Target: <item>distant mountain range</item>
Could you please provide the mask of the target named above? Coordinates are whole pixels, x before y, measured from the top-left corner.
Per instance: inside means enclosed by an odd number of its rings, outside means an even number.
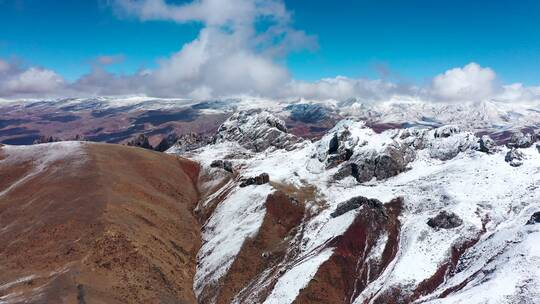
[[[319,138],[338,121],[343,118],[359,119],[364,121],[378,131],[389,128],[434,127],[451,124],[456,124],[466,130],[481,134],[491,134],[497,140],[502,142],[508,139],[509,131],[518,129],[527,130],[537,128],[540,123],[540,105],[494,102],[441,104],[397,99],[382,103],[364,103],[355,99],[340,101],[315,101],[301,100],[275,101],[256,98],[242,98],[221,100],[199,101],[179,99],[163,99],[143,97],[131,97],[121,98],[100,97],[87,99],[0,101],[0,142],[11,144],[30,144],[43,137],[62,139],[84,138],[91,141],[115,143],[126,143],[141,134],[145,135],[153,146],[157,146],[165,138],[178,137],[187,133],[212,134],[222,122],[235,111],[254,109],[265,109],[285,120],[291,133],[307,138]]]
[[[540,297],[540,120],[539,113],[533,106],[489,102],[459,105],[392,102],[367,105],[353,99],[341,102],[272,102],[255,99],[197,102],[178,100],[100,98],[96,99],[4,103],[1,130],[7,132],[0,148],[0,245],[0,303],[357,303],[536,303]],[[13,146],[11,141],[29,134],[12,134],[16,128],[33,131],[53,141],[79,134],[87,139],[126,143],[133,147],[77,140]],[[161,153],[150,150],[159,142]],[[103,128],[92,134],[86,128]],[[160,145],[168,137],[169,148]]]

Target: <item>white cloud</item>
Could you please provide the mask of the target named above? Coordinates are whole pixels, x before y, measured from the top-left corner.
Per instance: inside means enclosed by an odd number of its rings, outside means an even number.
[[[510,85],[506,85],[502,87],[502,92],[493,98],[498,101],[509,102],[518,102],[533,103],[540,102],[540,86],[525,86],[520,83],[515,83]]]
[[[176,95],[181,94],[190,95],[194,92],[201,92],[202,88],[207,92],[212,91],[214,96],[220,96],[249,93],[254,94],[268,94],[277,86],[285,84],[290,79],[285,68],[275,63],[272,58],[255,52],[247,47],[232,34],[224,32],[214,28],[204,28],[198,38],[186,45],[178,52],[169,58],[160,61],[158,68],[152,72],[148,89],[154,94]]]
[[[118,12],[133,15],[144,21],[149,20],[170,20],[181,23],[196,21],[201,22],[207,26],[233,26],[235,30],[240,30],[240,27],[246,27],[249,29],[256,19],[262,17],[268,17],[280,23],[286,23],[290,20],[290,15],[281,0],[195,0],[191,2],[179,5],[170,4],[163,0],[117,0],[113,2]]]
[[[171,20],[177,22],[201,22],[204,26],[195,40],[183,46],[182,49],[168,58],[160,60],[158,68],[150,72],[145,85],[151,95],[184,96],[207,96],[211,94],[215,97],[243,94],[266,95],[273,93],[276,87],[284,86],[290,79],[287,69],[278,63],[279,59],[290,51],[305,47],[312,49],[316,46],[316,39],[290,26],[290,16],[282,1],[274,0],[269,1],[253,0],[200,0],[181,5],[169,4],[162,0],[116,0],[116,9],[144,20]],[[262,18],[270,25],[263,33],[255,29],[256,22]]]
[[[302,49],[316,49],[318,45],[315,37],[293,27],[291,17],[282,0],[196,0],[183,4],[172,4],[162,0],[111,0],[117,12],[145,21],[152,20],[167,20],[180,23],[193,22],[201,23],[202,27],[196,39],[186,44],[170,57],[159,60],[157,68],[143,70],[131,75],[121,75],[108,72],[104,66],[120,62],[124,59],[122,55],[100,56],[92,61],[92,71],[73,83],[67,84],[62,77],[51,70],[35,67],[23,69],[18,65],[0,60],[0,96],[71,96],[143,94],[159,97],[186,97],[202,99],[248,95],[275,98],[299,97],[313,99],[328,99],[343,100],[355,98],[363,102],[378,102],[400,97],[430,101],[453,102],[464,102],[485,100],[518,101],[540,101],[540,87],[527,87],[521,84],[502,86],[498,84],[496,74],[492,69],[473,63],[447,71],[434,77],[430,83],[423,87],[386,81],[343,77],[327,78],[309,82],[292,79],[282,60],[291,51]],[[262,32],[258,26],[260,21],[264,24]]]
[[[293,81],[289,83],[286,90],[282,94],[286,97],[299,97],[315,99],[330,99],[343,100],[351,98],[355,98],[367,102],[373,102],[382,101],[390,98],[394,95],[399,95],[406,94],[411,95],[415,94],[416,87],[410,86],[402,86],[381,80],[357,79],[353,79],[341,76],[333,78],[327,78],[313,82]]]
[[[462,68],[454,68],[449,70],[442,74],[436,76],[432,81],[431,92],[436,100],[445,101],[478,101],[491,98],[495,92],[495,86],[496,74],[491,68],[483,68],[476,63],[470,63]]]
[[[61,76],[51,70],[35,67],[33,67],[23,70],[16,66],[11,65],[5,61],[1,61],[0,67],[2,75],[0,75],[0,95],[5,96],[20,96],[42,94],[47,95],[52,93],[56,93],[63,89],[65,82]]]

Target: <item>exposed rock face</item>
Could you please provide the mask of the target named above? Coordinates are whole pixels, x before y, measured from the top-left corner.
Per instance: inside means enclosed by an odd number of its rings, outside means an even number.
[[[175,133],[171,134],[170,134],[163,138],[161,140],[157,146],[154,149],[159,152],[164,152],[174,145],[178,139],[178,138]]]
[[[516,167],[521,166],[525,157],[523,153],[517,149],[513,148],[509,150],[505,156],[505,161],[509,163],[511,166]]]
[[[453,125],[448,125],[446,126],[440,127],[434,130],[434,137],[437,138],[447,138],[451,136],[456,134],[461,133],[461,129],[457,126]]]
[[[337,125],[333,136],[326,139],[328,143],[328,150],[323,153],[319,153],[319,159],[326,162],[329,169],[343,163],[334,177],[338,180],[352,175],[359,182],[365,182],[373,179],[382,180],[396,175],[406,170],[409,163],[416,158],[417,151],[426,149],[430,157],[442,160],[452,159],[460,153],[478,147],[478,140],[471,132],[464,132],[457,126],[444,126],[433,130],[419,129],[407,129],[394,133],[388,131],[381,134],[374,134],[372,130],[366,131],[360,123],[345,122]],[[495,148],[488,139],[483,138],[484,148],[488,148],[493,152]]]
[[[427,132],[427,141],[425,145],[429,150],[431,157],[442,160],[448,160],[454,158],[460,153],[475,147],[477,143],[477,139],[472,133],[463,131],[458,126],[448,125],[436,129],[432,131]]]
[[[540,211],[536,212],[535,212],[527,222],[526,224],[528,225],[532,225],[535,224],[540,223]]]
[[[434,217],[429,219],[427,223],[430,227],[435,228],[450,229],[455,228],[462,225],[463,224],[463,220],[456,215],[455,213],[449,212],[442,210],[438,215]]]
[[[383,205],[379,200],[375,199],[369,199],[363,196],[359,196],[350,199],[345,202],[339,204],[335,210],[335,211],[331,213],[331,216],[335,218],[348,212],[357,209],[362,206],[366,205],[370,208],[376,209],[380,211],[384,214],[384,210]]]
[[[510,141],[506,145],[510,148],[527,148],[532,146],[535,140],[533,134],[529,133],[525,134],[521,132],[517,132],[511,135]]]
[[[304,140],[292,134],[287,133],[287,129],[284,122],[280,119],[265,111],[243,111],[234,114],[220,126],[217,133],[214,138],[214,142],[218,143],[228,141],[236,142],[245,148],[249,150],[257,152],[264,151],[270,148],[275,149],[284,149],[289,150],[294,149],[295,144],[302,142]]]
[[[496,143],[487,135],[483,135],[478,141],[478,148],[477,146],[478,151],[490,154],[496,152],[497,148]]]
[[[400,223],[398,218],[402,209],[402,200],[398,198],[383,205],[377,201],[372,204],[369,200],[358,212],[353,222],[345,232],[331,241],[329,245],[334,248],[332,256],[318,268],[317,272],[307,286],[301,290],[294,303],[303,304],[350,303],[369,303],[369,299],[363,299],[359,301],[358,297],[369,284],[380,278],[398,252],[399,245]],[[380,303],[400,303],[397,297],[386,299]],[[371,293],[372,297],[378,293]]]
[[[132,140],[127,143],[128,146],[132,146],[146,149],[153,150],[153,148],[150,144],[147,136],[143,134],[141,134],[136,137],[136,138]]]
[[[220,168],[231,173],[233,172],[233,166],[231,162],[226,160],[214,160],[210,165],[210,167],[216,168]]]
[[[460,153],[472,149],[478,149],[478,140],[471,132],[463,132],[459,127],[450,125],[431,130],[423,129],[405,129],[397,132],[390,130],[377,134],[360,122],[342,121],[329,134],[321,139],[318,150],[318,159],[326,164],[327,169],[341,165],[334,177],[337,181],[351,175],[359,182],[365,182],[372,179],[383,180],[396,175],[406,170],[409,163],[415,159],[418,150],[427,150],[430,157],[442,160],[452,159]],[[496,149],[493,142],[486,137],[482,141],[482,149],[492,152]]]
[[[181,154],[186,152],[193,151],[208,144],[213,140],[208,136],[191,132],[186,134],[182,135],[177,139],[175,144],[166,151],[170,153]]]
[[[242,180],[239,186],[241,187],[245,187],[251,185],[261,185],[265,184],[269,182],[269,175],[266,173],[262,173],[259,175],[254,177],[250,177],[243,179]]]
[[[297,121],[301,121],[305,123],[315,123],[324,120],[327,116],[328,112],[327,108],[324,107],[318,104],[293,104],[286,107],[285,106],[285,110],[291,111],[291,119]]]
[[[375,178],[381,180],[398,174],[404,171],[409,162],[415,159],[415,153],[408,145],[403,142],[393,139],[390,134],[375,134],[373,130],[365,127],[364,123],[360,122],[346,121],[342,121],[332,130],[330,134],[321,139],[318,149],[318,158],[321,162],[325,163],[327,168],[332,168],[340,165],[338,172],[333,177],[338,180],[352,176],[359,182],[365,182]]]

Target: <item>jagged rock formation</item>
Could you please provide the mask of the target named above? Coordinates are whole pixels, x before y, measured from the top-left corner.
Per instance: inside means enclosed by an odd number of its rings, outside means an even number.
[[[458,216],[454,213],[443,210],[438,215],[434,217],[429,219],[427,223],[430,227],[435,228],[450,229],[455,228],[462,225],[463,224],[463,220]]]
[[[534,135],[535,134],[527,133],[525,134],[519,131],[512,134],[510,141],[506,145],[510,148],[527,148],[532,146],[535,140]]]
[[[175,144],[167,150],[171,153],[178,154],[183,154],[187,152],[195,150],[208,144],[212,141],[211,137],[206,135],[193,133],[187,133],[177,138]]]
[[[292,104],[285,107],[285,111],[290,111],[290,116],[292,120],[305,122],[306,123],[315,123],[326,119],[329,111],[321,105],[317,104],[308,104],[300,103],[298,104]]]
[[[241,179],[241,184],[240,182],[239,187],[246,187],[250,185],[261,185],[265,184],[269,182],[269,175],[266,173],[261,173],[261,174],[254,177],[250,177]]]
[[[506,153],[505,157],[505,161],[511,165],[511,166],[516,167],[521,166],[525,157],[523,153],[519,150],[516,148],[512,148]]]
[[[478,141],[478,151],[490,154],[496,152],[497,147],[495,141],[494,141],[487,135],[483,135]]]
[[[358,182],[365,182],[375,178],[381,180],[398,174],[404,171],[408,163],[413,160],[415,156],[413,151],[405,144],[395,140],[388,134],[378,136],[372,130],[368,128],[362,123],[347,121],[343,121],[330,131],[328,135],[322,138],[318,145],[318,158],[321,162],[325,163],[327,168],[332,168],[339,165],[338,172],[334,175],[335,179],[340,180],[349,176],[353,176]],[[369,138],[374,139],[380,137],[374,142],[370,142]]]
[[[289,150],[294,148],[295,144],[302,142],[304,140],[292,134],[287,133],[287,129],[284,122],[278,118],[265,111],[247,111],[245,112],[239,112],[234,114],[220,126],[217,133],[214,138],[214,142],[217,143],[228,141],[236,142],[246,149],[256,152],[264,151],[270,148],[277,149],[285,149]]]
[[[157,146],[153,149],[159,152],[164,152],[170,148],[176,143],[178,139],[177,135],[173,133],[174,134],[169,134],[165,137],[161,139]]]
[[[379,201],[375,199],[369,199],[365,197],[360,196],[358,197],[354,197],[345,202],[341,203],[337,206],[336,210],[330,214],[333,217],[337,217],[346,213],[352,210],[358,209],[362,206],[369,206],[369,208],[378,209],[384,213],[383,204]]]
[[[324,137],[319,141],[317,156],[320,161],[326,164],[327,168],[339,167],[334,177],[337,181],[350,176],[354,177],[360,183],[369,181],[373,179],[382,180],[395,176],[407,170],[408,164],[413,161],[421,151],[426,151],[431,158],[442,160],[448,160],[456,157],[459,153],[474,149],[478,150],[480,143],[485,144],[482,149],[486,149],[486,145],[490,147],[491,151],[495,149],[491,142],[486,138],[479,140],[470,132],[463,132],[458,126],[444,126],[433,130],[419,129],[407,129],[399,131],[390,130],[377,134],[360,122],[342,121]]]
[[[540,211],[533,213],[530,218],[527,222],[526,224],[529,225],[531,225],[535,224],[540,223]]]
[[[438,128],[432,131],[426,132],[424,134],[424,139],[427,143],[425,144],[430,153],[430,157],[442,160],[448,160],[454,158],[460,153],[475,148],[478,141],[476,137],[470,132],[464,132],[457,126],[450,125]]]
[[[216,168],[220,168],[228,172],[232,173],[233,171],[233,166],[231,162],[226,160],[214,160],[210,165],[210,167]]]

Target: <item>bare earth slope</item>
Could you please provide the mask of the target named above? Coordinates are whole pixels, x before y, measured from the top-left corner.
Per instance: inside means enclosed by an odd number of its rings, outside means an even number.
[[[113,145],[72,142],[19,147],[9,146],[0,147],[0,245],[0,303],[197,303],[192,289],[196,262],[195,258],[200,246],[199,226],[191,211],[198,200],[198,194],[194,183],[199,169],[195,163],[176,157],[135,148]]]

